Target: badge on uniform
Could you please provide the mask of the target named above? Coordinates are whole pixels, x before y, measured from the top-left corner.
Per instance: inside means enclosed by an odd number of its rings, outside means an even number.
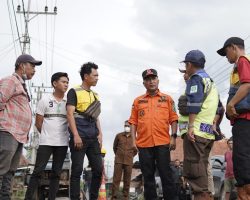
[[[196,85],[192,86],[191,86],[190,90],[190,94],[195,93],[197,93],[198,90],[198,86]]]
[[[161,96],[159,100],[157,101],[160,102],[166,102],[167,100],[166,96]]]
[[[139,112],[139,116],[142,117],[145,115],[145,111],[144,110],[140,110]]]

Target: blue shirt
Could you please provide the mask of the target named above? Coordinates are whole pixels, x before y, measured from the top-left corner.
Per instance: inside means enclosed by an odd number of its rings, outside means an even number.
[[[197,114],[201,111],[201,107],[204,100],[204,86],[202,78],[199,74],[203,74],[201,75],[205,78],[209,78],[208,74],[202,69],[200,69],[193,75],[190,78],[187,82],[186,93],[187,98],[188,102],[187,106],[187,110],[189,114]]]

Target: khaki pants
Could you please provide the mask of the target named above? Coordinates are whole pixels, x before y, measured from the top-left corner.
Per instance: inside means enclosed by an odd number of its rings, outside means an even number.
[[[114,200],[119,198],[120,199],[117,194],[118,194],[120,183],[122,175],[123,173],[123,195],[122,200],[128,200],[129,198],[129,192],[131,177],[132,169],[132,165],[126,165],[118,163],[115,163],[114,170],[113,180],[112,189],[112,198],[110,199]]]
[[[207,171],[208,167],[208,158],[213,144],[213,140],[206,139],[198,136],[195,136],[195,142],[191,142],[187,137],[187,135],[184,135],[183,147],[184,151],[183,175],[187,180],[191,187],[194,193],[207,192],[209,192],[208,187],[208,175]]]

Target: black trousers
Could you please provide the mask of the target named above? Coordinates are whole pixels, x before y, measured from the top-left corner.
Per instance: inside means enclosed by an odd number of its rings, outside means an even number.
[[[72,137],[70,140],[71,159],[72,161],[71,173],[70,188],[70,199],[73,200],[80,200],[80,178],[82,174],[83,170],[83,163],[85,155],[86,154],[88,158],[92,171],[92,177],[90,189],[90,200],[97,200],[100,186],[101,184],[102,173],[103,167],[101,153],[101,151],[99,143],[97,139],[86,139],[82,138],[83,146],[84,147],[80,150],[76,150],[74,146],[74,141]]]
[[[35,193],[39,187],[40,183],[41,176],[46,166],[51,155],[53,154],[52,170],[50,178],[49,193],[49,200],[54,200],[59,187],[59,183],[60,175],[65,157],[67,152],[68,146],[52,146],[40,145],[37,152],[37,156],[34,170],[31,176],[28,187],[26,193],[25,199],[27,200],[31,200],[35,199]]]
[[[157,167],[157,169],[158,169],[162,184],[163,194],[164,200],[174,200],[177,198],[176,193],[175,182],[174,184],[173,174],[172,170],[170,166],[170,156],[169,145],[160,145],[162,146],[158,146],[146,148],[138,148],[139,150],[139,160],[144,180],[144,194],[145,200],[156,200],[158,199],[156,191],[155,172]]]
[[[233,137],[233,159],[234,173],[237,183],[238,186],[240,187],[247,184],[250,184],[250,120],[242,119],[237,119],[234,124],[232,129]]]

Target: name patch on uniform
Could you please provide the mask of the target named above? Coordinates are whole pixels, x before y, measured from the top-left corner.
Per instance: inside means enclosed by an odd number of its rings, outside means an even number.
[[[213,134],[213,129],[212,125],[203,123],[201,123],[200,126],[200,131],[210,134]]]
[[[166,96],[161,96],[159,100],[157,101],[160,102],[166,102],[167,99]]]
[[[144,99],[142,99],[138,101],[138,104],[148,103],[148,100]]]
[[[190,94],[195,93],[197,93],[198,90],[198,86],[196,85],[192,86],[191,86],[190,90]]]

